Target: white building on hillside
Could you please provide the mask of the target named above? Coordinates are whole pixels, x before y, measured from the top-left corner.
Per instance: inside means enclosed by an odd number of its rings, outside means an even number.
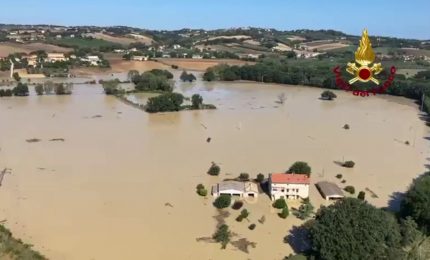
[[[274,173],[269,175],[269,189],[272,201],[281,198],[290,199],[294,199],[305,198],[309,197],[309,191],[310,179],[307,175],[301,174],[279,173]]]
[[[86,56],[85,58],[81,58],[81,61],[87,62],[91,63],[89,64],[93,66],[98,66],[100,61],[101,61],[99,57],[95,55],[91,55],[93,56]]]
[[[67,59],[64,54],[65,53],[47,53],[47,58],[44,60],[47,62],[52,62],[50,63],[54,62],[61,61],[66,61]]]
[[[148,56],[132,56],[132,57],[131,59],[135,61],[146,61],[148,60]]]

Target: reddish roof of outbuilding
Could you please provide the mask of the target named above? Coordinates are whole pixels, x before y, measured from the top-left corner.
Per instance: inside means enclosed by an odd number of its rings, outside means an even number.
[[[270,176],[272,184],[273,183],[282,183],[301,184],[308,184],[310,183],[310,179],[307,175],[303,174],[280,173],[274,173]]]

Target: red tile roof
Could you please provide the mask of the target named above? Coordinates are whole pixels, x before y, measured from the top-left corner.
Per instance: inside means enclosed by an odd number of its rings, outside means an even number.
[[[281,173],[274,173],[270,176],[272,184],[273,183],[282,183],[301,184],[308,184],[310,183],[310,179],[307,175],[303,174],[299,174]]]

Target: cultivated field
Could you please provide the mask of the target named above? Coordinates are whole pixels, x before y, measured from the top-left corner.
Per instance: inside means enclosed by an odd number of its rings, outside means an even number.
[[[306,49],[311,50],[325,51],[342,48],[349,46],[349,44],[338,42],[334,42],[330,40],[324,41],[326,40],[321,40],[323,41],[315,41],[301,44],[303,45]]]
[[[23,44],[6,42],[4,43],[0,43],[0,57],[5,57],[9,55],[10,54],[19,52],[24,53],[28,53],[39,50],[43,50],[47,52],[69,52],[73,49],[61,47],[54,45],[42,43],[35,43]]]
[[[94,38],[103,40],[126,46],[130,45],[131,43],[142,42],[140,43],[150,44],[152,43],[152,39],[148,37],[144,36],[141,36],[144,38],[132,37],[133,36],[127,37],[120,37],[112,36],[107,34],[101,33],[93,33],[89,35],[92,36]]]
[[[235,65],[254,64],[253,62],[249,62],[245,61],[230,59],[173,59],[161,58],[156,60],[159,61],[159,62],[169,66],[174,65],[176,65],[181,69],[189,70],[204,71],[208,68],[211,67],[221,64]]]

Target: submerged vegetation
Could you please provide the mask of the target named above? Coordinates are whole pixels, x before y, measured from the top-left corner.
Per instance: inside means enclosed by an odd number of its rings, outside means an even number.
[[[217,230],[214,234],[212,238],[217,242],[221,243],[221,248],[224,249],[225,249],[227,245],[230,241],[232,236],[231,232],[226,224],[223,224],[219,226]]]
[[[2,225],[0,225],[0,257],[3,259],[21,259],[42,260],[47,259],[39,253],[31,249],[31,245],[23,243],[20,239],[15,239],[10,231]]]

